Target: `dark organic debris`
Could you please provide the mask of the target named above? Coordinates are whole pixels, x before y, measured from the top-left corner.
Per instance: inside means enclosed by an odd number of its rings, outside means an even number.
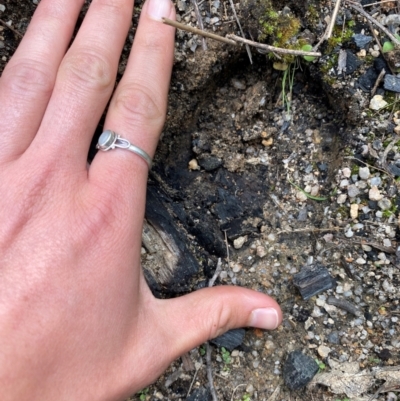
[[[318,371],[319,367],[313,358],[303,354],[299,349],[290,353],[284,365],[283,372],[283,377],[286,385],[292,390],[297,390],[304,387],[308,384]]]
[[[211,395],[210,391],[206,388],[205,387],[201,387],[199,388],[194,390],[192,394],[188,397],[187,396],[186,401],[211,401],[212,398]]]
[[[388,74],[386,74],[384,78],[384,89],[395,92],[400,93],[400,78],[396,76]]]
[[[354,55],[352,51],[348,50],[346,50],[347,55],[346,62],[346,68],[345,73],[347,74],[351,74],[356,71],[356,70],[361,64],[360,60]]]
[[[333,296],[329,296],[327,300],[328,305],[332,305],[344,310],[356,316],[360,316],[361,314],[360,310],[353,304],[352,303],[348,301],[343,299],[339,299]]]
[[[222,166],[222,160],[218,157],[207,154],[204,154],[198,158],[199,165],[205,170],[208,171],[212,171]]]
[[[364,74],[360,76],[358,80],[358,84],[361,89],[366,92],[370,92],[373,87],[374,87],[378,74],[375,69],[374,67],[370,67]]]
[[[211,340],[210,341],[210,342],[218,347],[223,347],[228,350],[231,351],[236,348],[240,345],[242,344],[245,334],[245,329],[240,328],[242,329],[234,329],[227,332],[222,335]]]
[[[323,265],[317,264],[313,266],[305,266],[299,273],[295,274],[293,279],[293,283],[299,290],[303,299],[307,300],[313,296],[323,291],[333,288],[334,284],[334,279],[330,275],[328,270]]]

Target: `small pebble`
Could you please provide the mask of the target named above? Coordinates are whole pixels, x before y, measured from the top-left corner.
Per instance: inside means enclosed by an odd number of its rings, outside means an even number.
[[[200,170],[200,167],[196,159],[191,159],[193,160],[189,161],[188,166],[189,170]]]
[[[353,198],[359,195],[360,193],[360,192],[359,188],[355,185],[349,185],[348,188],[348,196],[352,198]]]
[[[386,247],[391,247],[392,245],[391,240],[386,238],[383,240],[383,245]]]
[[[364,259],[360,257],[360,259],[359,257],[356,261],[357,264],[362,265],[366,264],[366,263],[365,259]]]
[[[346,232],[345,235],[347,238],[350,238],[354,236],[354,233],[350,227]]]
[[[303,202],[307,200],[307,196],[303,193],[305,192],[299,191],[296,194],[296,198],[301,202]]]
[[[350,178],[351,174],[351,169],[346,167],[346,169],[345,167],[342,171],[343,176],[346,178]]]
[[[347,195],[345,194],[340,194],[337,199],[337,203],[339,204],[343,204],[345,203],[347,199]]]
[[[1,4],[0,5],[0,12],[4,12],[6,9],[5,5]]]
[[[350,215],[353,220],[358,218],[358,213],[359,205],[357,204],[351,204],[350,211]]]
[[[236,249],[238,249],[242,248],[242,247],[247,240],[249,238],[246,236],[241,236],[243,237],[239,237],[233,241],[235,250]]]
[[[377,186],[381,185],[382,181],[380,177],[374,177],[370,179],[370,185],[373,186]]]
[[[382,199],[383,197],[383,195],[382,195],[377,187],[377,186],[373,185],[369,191],[369,199],[373,201],[378,201]]]
[[[386,198],[384,198],[379,201],[378,202],[378,206],[379,206],[381,210],[386,210],[390,209],[392,205],[390,200]]]
[[[324,358],[328,357],[329,353],[332,351],[331,348],[330,348],[326,346],[322,345],[318,347],[317,351],[319,355],[323,358]]]
[[[370,171],[368,167],[360,167],[359,172],[359,177],[364,180],[367,180],[370,176]]]
[[[384,100],[382,95],[375,95],[371,100],[369,106],[370,109],[373,110],[379,110],[387,106],[388,103]],[[375,57],[379,57],[379,52],[378,50],[378,55],[376,56],[373,55],[371,51],[371,54]]]

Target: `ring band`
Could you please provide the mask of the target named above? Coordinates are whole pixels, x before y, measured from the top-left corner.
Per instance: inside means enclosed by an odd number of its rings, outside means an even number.
[[[152,164],[152,160],[150,156],[146,152],[140,148],[136,146],[131,144],[130,142],[114,132],[115,131],[107,130],[100,135],[96,148],[102,151],[106,151],[111,150],[117,148],[126,149],[134,153],[139,156],[147,162],[149,169],[151,168]]]

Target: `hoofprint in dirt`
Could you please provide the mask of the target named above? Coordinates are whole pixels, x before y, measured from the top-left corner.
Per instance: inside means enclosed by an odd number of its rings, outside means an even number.
[[[293,86],[284,86],[284,72],[273,69],[272,64],[276,60],[252,51],[252,66],[245,49],[207,40],[207,52],[202,51],[202,39],[184,31],[177,31],[176,59],[171,88],[168,119],[149,182],[171,220],[170,235],[184,242],[194,270],[189,276],[177,276],[191,288],[168,287],[168,279],[156,288],[170,295],[204,286],[222,256],[222,270],[216,285],[240,285],[270,294],[280,302],[285,315],[283,326],[271,333],[249,329],[239,347],[232,351],[216,347],[212,357],[214,383],[220,400],[367,399],[376,393],[376,399],[385,400],[388,392],[398,391],[399,339],[399,214],[400,202],[398,176],[400,149],[396,95],[383,89],[384,80],[377,86],[378,105],[370,106],[371,92],[383,65],[393,75],[374,39],[367,22],[342,2],[332,40],[321,45],[322,58],[308,64],[303,61],[293,70]],[[204,347],[199,347],[174,364],[158,382],[136,395],[132,399],[184,399],[189,395],[206,399],[208,394]],[[334,8],[334,2],[301,2],[273,2],[274,10],[294,15],[301,20],[301,33],[308,29],[316,42],[324,33]],[[320,371],[309,386],[297,391],[289,390],[283,379],[284,366],[289,354],[297,350],[317,361]],[[198,2],[205,29],[219,34],[240,33],[229,1]],[[332,279],[332,288],[304,301],[294,284],[298,273],[314,266],[322,266]],[[30,1],[0,0],[0,18],[23,34],[36,5]],[[20,40],[17,35],[3,26],[0,32],[0,56],[3,68]],[[236,12],[247,36],[259,21],[254,20],[254,2],[235,3]],[[144,241],[143,264],[147,271],[171,249],[165,241],[160,244],[161,254]],[[195,26],[197,18],[190,1],[176,1],[179,21]],[[397,15],[396,3],[383,3],[365,9],[381,21],[390,14]],[[120,66],[122,75],[140,11],[139,2]],[[148,216],[149,230],[157,237],[157,223]],[[336,384],[350,379],[354,387]],[[358,382],[358,376],[368,377],[367,384]],[[375,33],[384,44],[383,33],[376,29]],[[226,253],[225,232],[229,248],[229,264]],[[319,281],[309,284],[318,287]]]

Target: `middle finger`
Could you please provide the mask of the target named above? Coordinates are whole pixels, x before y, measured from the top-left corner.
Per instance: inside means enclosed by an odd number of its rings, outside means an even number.
[[[86,157],[92,135],[109,99],[114,87],[120,54],[129,28],[133,9],[133,0],[93,0],[86,17],[73,44],[67,53],[58,71],[55,87],[39,131],[29,150],[36,153],[41,152],[44,157],[51,158],[57,157],[63,163],[72,164],[82,170],[86,170]]]

